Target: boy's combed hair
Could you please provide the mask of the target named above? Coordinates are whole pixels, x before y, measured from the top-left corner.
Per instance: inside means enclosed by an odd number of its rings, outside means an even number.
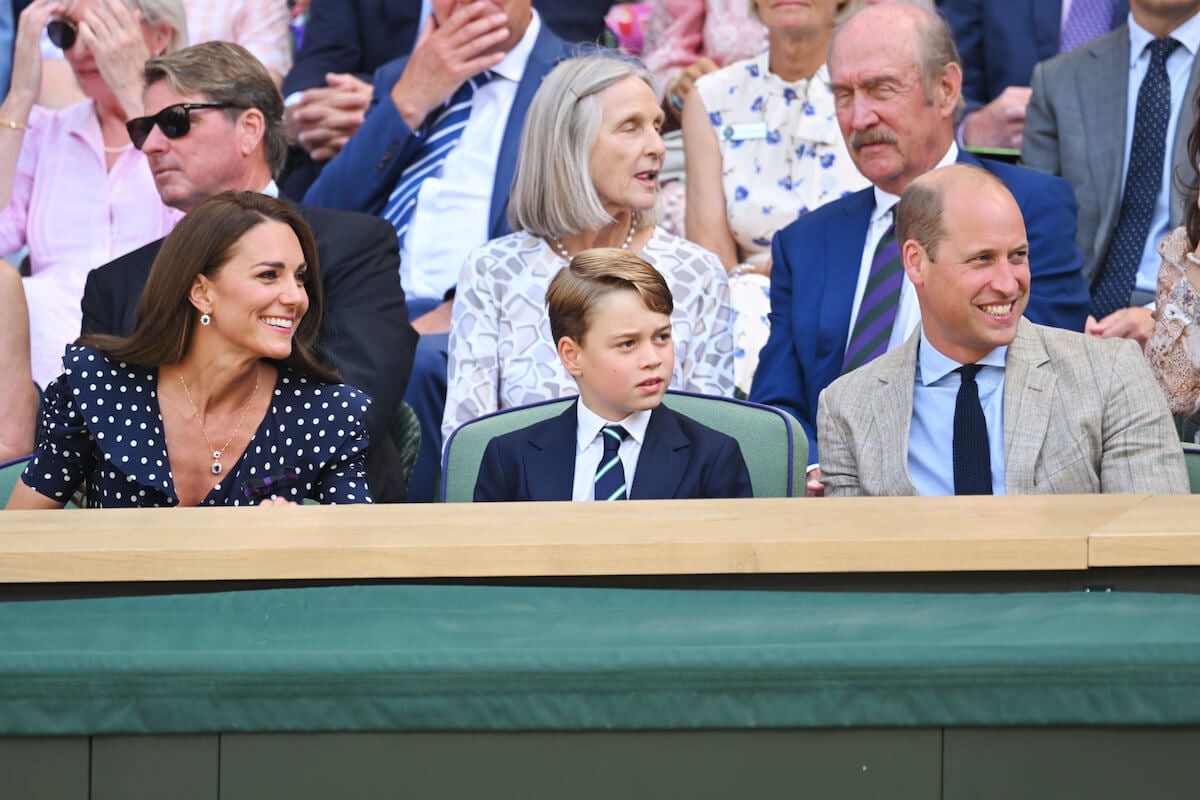
[[[627,250],[618,248],[595,248],[578,253],[552,280],[546,294],[546,300],[553,339],[556,343],[565,336],[581,343],[591,324],[590,316],[598,300],[611,292],[624,289],[635,291],[649,310],[667,315],[673,311],[673,298],[664,278],[651,264]]]

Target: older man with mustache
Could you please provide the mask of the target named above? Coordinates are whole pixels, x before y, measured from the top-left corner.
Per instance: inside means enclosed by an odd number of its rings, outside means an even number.
[[[893,208],[909,182],[936,168],[957,162],[977,165],[997,176],[1011,191],[1028,222],[1032,279],[1025,317],[1039,324],[1083,331],[1089,297],[1081,275],[1081,257],[1075,246],[1076,208],[1072,191],[1064,181],[1020,167],[978,159],[956,148],[954,123],[961,111],[962,68],[949,30],[938,15],[905,3],[865,7],[842,26],[832,43],[829,66],[839,124],[854,162],[874,186],[821,207],[776,233],[772,248],[771,335],[761,354],[750,399],[787,410],[801,421],[810,442],[809,494],[822,493],[815,425],[818,394],[839,376],[904,343],[921,319],[913,287],[904,274],[893,229]]]

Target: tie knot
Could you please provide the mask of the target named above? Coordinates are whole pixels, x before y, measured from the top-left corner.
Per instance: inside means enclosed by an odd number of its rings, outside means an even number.
[[[628,436],[628,432],[620,425],[608,425],[601,429],[604,452],[607,454],[616,453],[622,441]]]
[[[1179,40],[1169,37],[1154,39],[1148,46],[1150,50],[1152,63],[1163,64],[1170,55],[1180,44]]]
[[[982,369],[982,365],[978,364],[969,364],[958,367],[955,371],[960,373],[963,383],[974,383],[978,372]]]
[[[498,76],[493,70],[487,70],[474,76],[467,80],[473,90],[477,90]]]

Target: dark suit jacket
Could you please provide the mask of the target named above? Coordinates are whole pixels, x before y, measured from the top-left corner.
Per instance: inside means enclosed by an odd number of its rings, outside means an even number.
[[[661,405],[652,412],[629,495],[630,499],[724,498],[753,496],[748,472],[737,441]],[[561,415],[492,439],[485,451],[476,485],[474,501],[543,501],[572,499],[576,451],[577,403],[572,403]]]
[[[325,86],[327,73],[351,73],[368,82],[377,69],[389,61],[410,52],[415,42],[420,21],[421,0],[315,0],[311,5],[302,45],[283,85],[284,96],[306,89]],[[327,162],[314,162],[299,145],[289,148],[288,164],[280,184],[285,196],[300,200]]]
[[[1061,0],[946,0],[941,5],[941,11],[950,25],[964,65],[963,95],[971,105],[988,103],[1009,86],[1029,86],[1034,65],[1058,53],[1062,14]],[[1121,0],[1115,7],[1111,28],[1125,22],[1129,10],[1127,0]]]
[[[392,419],[403,397],[411,371],[417,336],[409,323],[405,296],[399,280],[399,258],[394,228],[379,218],[324,209],[299,207],[316,237],[325,311],[318,345],[323,359],[339,371],[344,381],[368,394],[373,402],[364,418],[372,446],[368,456],[368,475],[376,502],[402,501],[403,491],[396,465],[398,454],[388,435]],[[134,329],[141,293],[162,243],[161,238],[90,272],[82,301],[83,333],[130,334]]]
[[[360,128],[335,158],[331,160],[305,195],[305,202],[310,205],[380,214],[404,171],[419,153],[422,140],[405,123],[388,95],[407,63],[407,57],[393,61],[380,68],[375,76],[373,105]],[[516,166],[518,147],[526,112],[542,79],[558,61],[570,55],[570,47],[544,25],[532,49],[509,115],[497,161],[489,217],[488,238],[496,238],[511,232],[507,222],[506,209]]]
[[[770,335],[762,351],[749,398],[753,401],[782,408],[800,420],[809,438],[809,461],[817,462],[816,417],[818,394],[840,375],[864,244],[874,203],[872,187],[818,208],[779,231],[773,240],[770,300]],[[977,158],[960,150],[959,162],[984,167],[1003,181],[1012,192],[1024,216],[1030,243],[1031,285],[1026,317],[1039,324],[1082,332],[1090,298],[1080,273],[1081,259],[1075,244],[1076,220],[1074,196],[1066,182],[1022,167]]]
[[[383,65],[410,53],[415,43],[420,22],[421,0],[315,0],[312,4],[302,46],[283,84],[284,97],[293,92],[325,85],[327,72],[352,73],[367,81]],[[535,0],[534,5],[546,26],[567,42],[595,42],[604,29],[604,16],[611,4],[610,0],[579,0],[569,3],[558,0]],[[282,187],[287,197],[302,198],[327,162],[313,162],[302,148],[292,147],[289,152],[288,169]]]

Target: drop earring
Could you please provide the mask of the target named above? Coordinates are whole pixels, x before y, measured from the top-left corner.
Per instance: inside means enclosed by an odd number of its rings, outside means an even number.
[[[210,325],[211,321],[211,316],[207,313],[202,313],[199,320],[201,325],[206,326]]]

